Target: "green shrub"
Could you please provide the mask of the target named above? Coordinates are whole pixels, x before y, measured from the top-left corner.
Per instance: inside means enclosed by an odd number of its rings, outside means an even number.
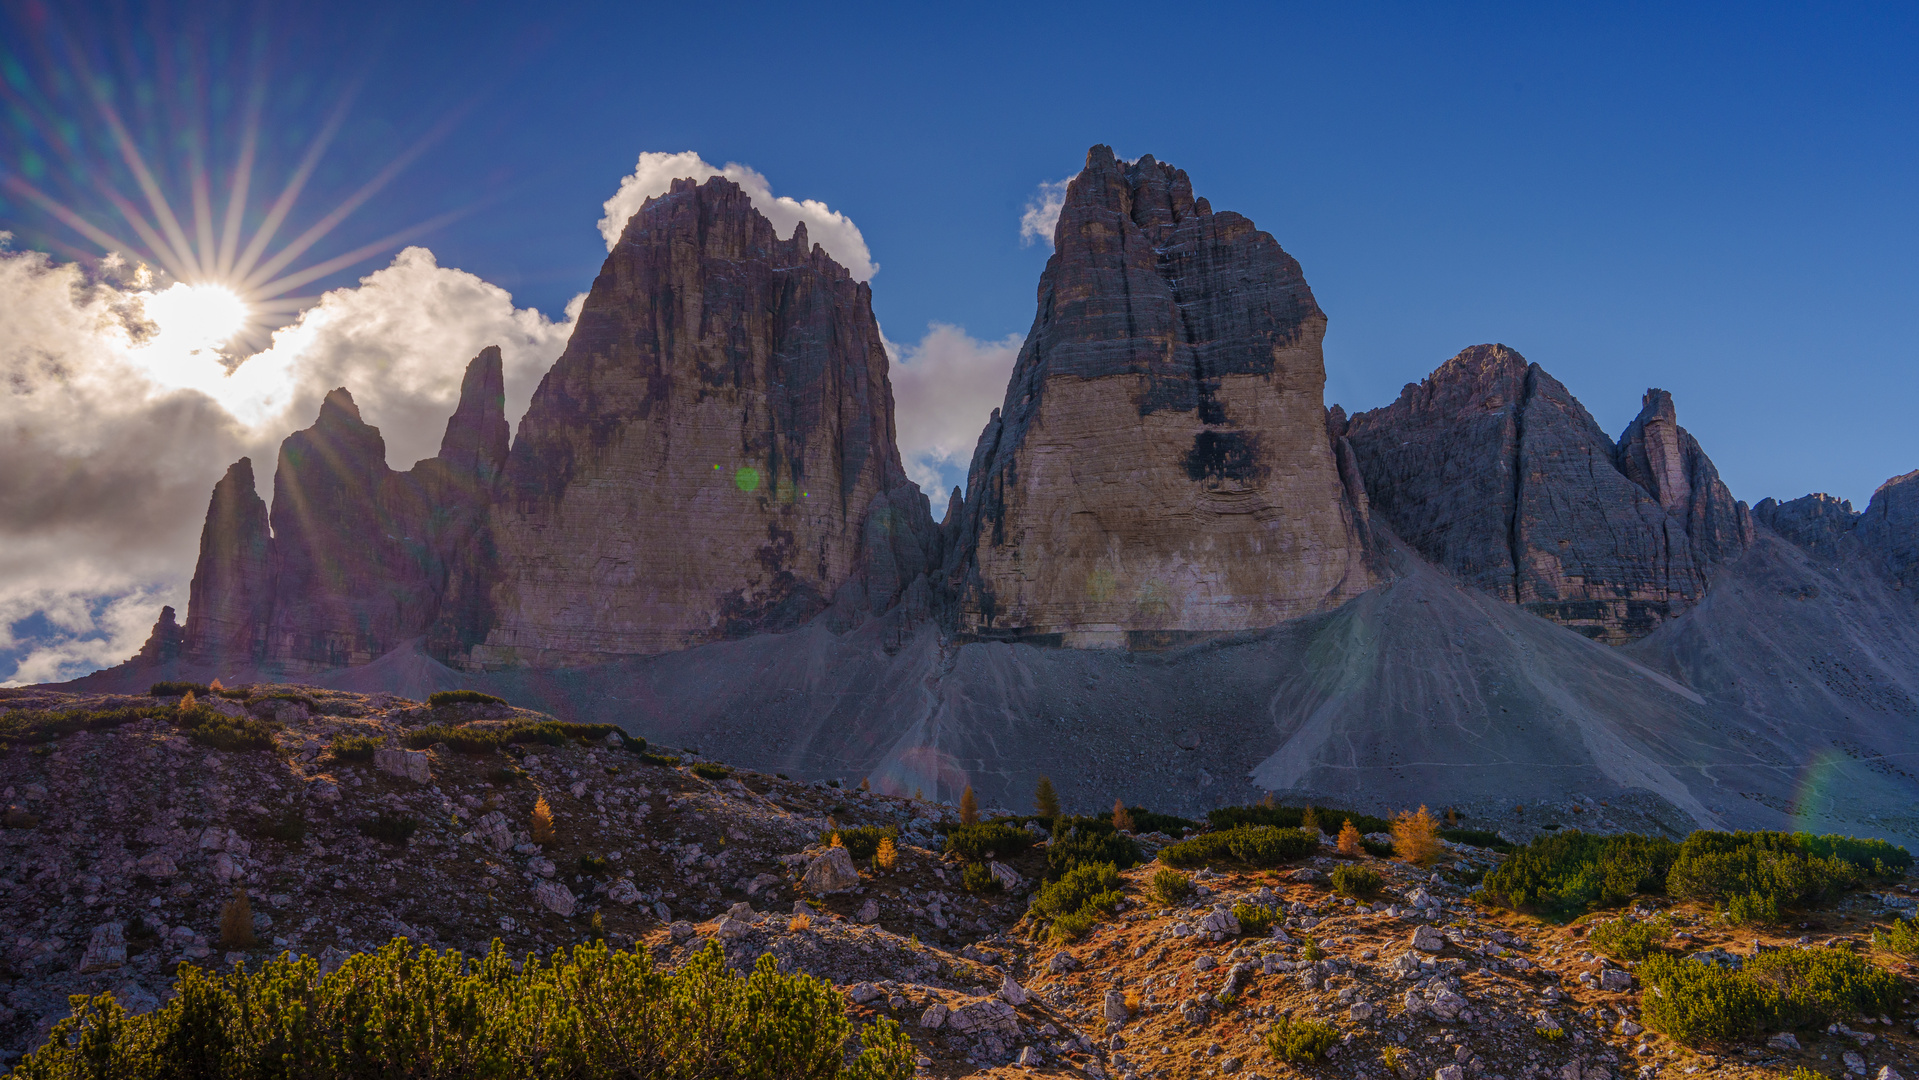
[[[885,1018],[858,1032],[860,1052],[849,1056],[854,1031],[834,986],[805,974],[783,975],[769,953],[744,977],[729,969],[716,942],[674,971],[659,970],[645,950],[626,952],[586,943],[544,961],[535,955],[516,962],[498,942],[485,958],[419,949],[397,940],[374,954],[359,954],[322,979],[315,958],[269,960],[257,974],[240,969],[224,976],[184,966],[173,998],[149,1013],[132,1016],[108,995],[74,998],[73,1015],[56,1026],[51,1042],[15,1066],[21,1080],[91,1080],[106,1077],[220,1077],[226,1080],[419,1076],[450,1080],[520,1077],[548,1080],[627,1076],[682,1080],[715,1076],[841,1080],[912,1080],[915,1054],[896,1024]]]
[[[1307,963],[1315,963],[1325,958],[1327,954],[1323,947],[1318,944],[1315,938],[1301,936],[1300,958]]]
[[[1782,949],[1759,953],[1738,970],[1666,956],[1653,956],[1640,965],[1639,974],[1649,991],[1641,996],[1646,1025],[1686,1043],[1752,1038],[1769,1029],[1815,1027],[1858,1015],[1891,1012],[1901,995],[1898,979],[1850,952],[1834,949]]]
[[[1587,941],[1592,948],[1619,960],[1642,961],[1660,951],[1660,946],[1669,936],[1670,924],[1664,920],[1636,921],[1629,919],[1617,919],[1596,924],[1589,931]]]
[[[682,761],[679,757],[649,752],[641,752],[640,757],[642,764],[660,767],[673,768],[678,766]]]
[[[329,752],[339,760],[364,762],[372,760],[376,751],[384,745],[384,739],[374,736],[356,736],[336,735],[329,744]]]
[[[825,832],[820,836],[821,843],[830,843],[832,836],[836,834],[841,838],[841,844],[856,861],[871,860],[876,854],[882,840],[890,838],[898,842],[899,830],[897,826],[867,826],[856,828],[843,828]]]
[[[1102,918],[1116,910],[1123,898],[1117,870],[1110,864],[1081,864],[1067,871],[1059,880],[1043,885],[1032,902],[1032,910],[1038,917],[1054,919],[1052,933],[1057,940],[1070,940],[1083,935]]]
[[[271,839],[287,843],[297,843],[304,839],[308,826],[304,815],[296,808],[290,808],[278,814],[256,820],[249,832],[253,837]]]
[[[1679,852],[1679,846],[1665,839],[1629,834],[1599,836],[1569,830],[1542,835],[1512,854],[1487,876],[1476,897],[1483,902],[1557,918],[1566,918],[1596,907],[1618,906],[1637,893],[1658,894],[1664,891],[1667,874]]]
[[[992,874],[989,864],[982,862],[971,862],[963,865],[961,877],[961,885],[967,892],[976,894],[998,892],[1003,888],[1002,883]]]
[[[208,684],[185,681],[164,681],[153,683],[148,692],[151,697],[180,697],[190,692],[199,697],[203,697],[211,693]]]
[[[537,744],[560,746],[575,740],[589,742],[604,739],[607,734],[625,734],[611,724],[577,724],[558,721],[523,721],[502,727],[479,727],[432,724],[408,732],[402,739],[404,746],[419,749],[442,743],[455,752],[474,754],[490,753],[508,745]]]
[[[1919,956],[1919,918],[1896,919],[1886,931],[1874,931],[1873,939],[1878,948],[1911,958]]]
[[[1193,867],[1228,861],[1240,862],[1257,867],[1268,867],[1305,857],[1318,849],[1319,839],[1297,828],[1253,825],[1204,834],[1162,849],[1158,857],[1160,861],[1174,867]]]
[[[722,780],[730,776],[732,770],[721,764],[709,762],[700,762],[691,766],[690,770],[695,776],[712,781]]]
[[[611,872],[612,866],[609,860],[603,857],[588,854],[579,856],[579,864],[581,872],[586,875],[596,877],[603,877]]]
[[[1862,870],[1883,878],[1897,878],[1912,866],[1913,856],[1904,848],[1879,839],[1849,837],[1833,834],[1816,836],[1806,833],[1799,833],[1794,835],[1801,849],[1813,856],[1841,859]]]
[[[178,710],[174,721],[192,742],[217,750],[234,751],[273,750],[278,747],[274,736],[282,727],[278,724],[246,717],[230,718],[203,705],[190,710]]]
[[[1197,829],[1200,823],[1181,817],[1149,811],[1143,807],[1134,806],[1127,808],[1135,823],[1135,832],[1140,834],[1157,832],[1171,836],[1178,836],[1188,828]]]
[[[1886,865],[1885,857],[1901,850],[1877,841],[1856,841],[1851,838],[1775,832],[1723,832],[1702,830],[1688,836],[1668,877],[1668,891],[1678,897],[1707,902],[1724,901],[1733,921],[1745,923],[1778,923],[1783,917],[1782,908],[1816,902],[1863,883],[1872,872],[1871,864]],[[1866,862],[1865,868],[1838,853],[1842,851]]]
[[[1272,907],[1241,902],[1235,905],[1232,910],[1241,927],[1243,933],[1262,936],[1276,923],[1283,919],[1283,913]]]
[[[1340,895],[1363,899],[1368,899],[1376,895],[1384,885],[1381,875],[1367,867],[1345,864],[1335,868],[1330,875],[1334,890]]]
[[[0,714],[0,742],[45,743],[74,732],[108,730],[150,718],[174,719],[178,711],[174,706],[155,704],[100,710],[74,709],[66,710],[15,709]]]
[[[1496,831],[1459,828],[1441,828],[1438,833],[1442,839],[1450,842],[1505,852],[1516,850],[1516,845],[1500,837]]]
[[[969,862],[982,862],[990,858],[1006,859],[1029,849],[1035,842],[1034,835],[998,820],[954,827],[947,835],[944,850]]]
[[[506,701],[500,697],[472,690],[450,690],[435,692],[429,695],[428,703],[435,708],[462,704],[485,704],[506,705]]]
[[[1389,858],[1395,854],[1395,845],[1389,841],[1384,842],[1369,840],[1362,838],[1360,844],[1363,850],[1369,855],[1375,858]]]
[[[394,844],[404,844],[419,827],[419,820],[409,815],[381,812],[373,818],[362,820],[358,827],[362,834],[372,839]]]
[[[1193,894],[1195,887],[1190,877],[1171,868],[1161,868],[1152,875],[1148,887],[1150,895],[1163,905],[1172,905],[1180,903]]]
[[[1056,833],[1047,850],[1048,875],[1057,877],[1080,865],[1109,864],[1119,869],[1127,869],[1142,862],[1142,851],[1134,840],[1115,831],[1097,832],[1075,827],[1062,833]]]
[[[1248,805],[1217,808],[1207,813],[1207,823],[1213,831],[1224,831],[1240,827],[1261,825],[1289,829],[1302,827],[1307,807]],[[1391,821],[1379,817],[1329,807],[1313,806],[1313,810],[1320,824],[1336,832],[1341,821],[1350,820],[1361,833],[1391,832]]]
[[[1269,1056],[1298,1066],[1320,1062],[1339,1039],[1338,1030],[1331,1025],[1316,1021],[1280,1015],[1264,1038],[1264,1046]]]

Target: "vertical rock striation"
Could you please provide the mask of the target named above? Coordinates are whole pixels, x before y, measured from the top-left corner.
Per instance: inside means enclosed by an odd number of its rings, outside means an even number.
[[[1462,352],[1388,406],[1351,417],[1343,433],[1358,462],[1372,510],[1422,555],[1468,583],[1602,641],[1618,644],[1643,636],[1702,597],[1711,569],[1751,543],[1751,520],[1744,505],[1733,500],[1698,444],[1676,422],[1669,394],[1649,390],[1641,413],[1616,445],[1561,383],[1504,345],[1479,345]]]
[[[1192,634],[1262,627],[1346,600],[1375,582],[1326,432],[1321,344],[1327,322],[1296,262],[1249,220],[1195,198],[1187,174],[1147,156],[1129,165],[1097,145],[1069,187],[1056,230],[1056,248],[1039,283],[1037,316],[1016,363],[1004,402],[980,436],[946,573],[960,600],[961,632],[986,639],[1049,639],[1080,646],[1154,645]]]
[[[566,350],[543,380],[520,427],[492,517],[493,577],[485,617],[466,627],[471,667],[568,665],[671,650],[752,632],[792,628],[821,611],[854,576],[870,539],[889,552],[888,582],[924,573],[925,548],[890,542],[901,533],[923,539],[934,535],[925,500],[907,481],[898,456],[885,354],[868,289],[809,241],[802,225],[785,241],[735,184],[715,177],[700,185],[684,179],[635,214],[592,287]],[[914,520],[866,530],[875,501]]]

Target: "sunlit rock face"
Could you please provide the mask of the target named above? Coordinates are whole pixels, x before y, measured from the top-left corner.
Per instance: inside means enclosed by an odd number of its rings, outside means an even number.
[[[1886,481],[1877,489],[1855,528],[1866,550],[1879,561],[1892,578],[1895,588],[1902,590],[1919,588],[1919,470]]]
[[[1394,404],[1351,417],[1344,434],[1354,449],[1373,511],[1426,558],[1466,582],[1598,640],[1619,644],[1642,636],[1701,599],[1714,569],[1750,545],[1752,525],[1746,506],[1734,500],[1696,441],[1677,424],[1670,394],[1648,390],[1641,412],[1616,445],[1561,383],[1504,345],[1479,345],[1461,352],[1420,383],[1408,385]]]
[[[972,465],[956,548],[948,556],[949,583],[959,592],[961,631],[981,639],[1055,639],[1066,645],[1152,647],[1195,635],[1267,626],[1344,601],[1375,582],[1326,430],[1321,344],[1327,324],[1297,263],[1248,219],[1196,199],[1186,173],[1147,156],[1129,165],[1098,145],[1068,189],[1052,256],[1039,284],[1038,313],[1015,367],[1004,404],[985,427]]]
[[[202,535],[199,555],[190,589],[189,615],[185,628],[184,650],[191,656],[254,659],[264,656],[265,636],[272,609],[273,575],[271,532],[267,505],[258,495],[251,459],[243,457],[230,467],[213,490]]]
[[[472,667],[575,665],[626,655],[658,653],[751,633],[795,627],[823,610],[856,573],[869,510],[891,491],[905,507],[914,560],[925,562],[916,538],[933,533],[925,499],[909,487],[898,455],[885,353],[868,289],[807,239],[803,224],[784,242],[736,184],[715,177],[702,184],[680,181],[633,216],[593,285],[567,349],[543,380],[518,431],[492,520],[491,589],[465,662]]]

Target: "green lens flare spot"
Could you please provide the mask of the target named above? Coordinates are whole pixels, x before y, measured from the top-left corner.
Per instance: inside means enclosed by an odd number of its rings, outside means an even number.
[[[748,466],[737,470],[734,477],[734,482],[740,491],[748,493],[754,492],[760,487],[762,480],[760,472],[755,468]]]

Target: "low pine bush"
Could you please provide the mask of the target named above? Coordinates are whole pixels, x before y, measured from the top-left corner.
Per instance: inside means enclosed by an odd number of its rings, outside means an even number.
[[[1630,919],[1618,919],[1598,923],[1590,929],[1587,940],[1591,947],[1618,960],[1642,961],[1660,952],[1660,947],[1670,935],[1670,924],[1664,920],[1638,921]]]
[[[1300,828],[1304,823],[1307,807],[1291,807],[1272,805],[1246,805],[1217,808],[1207,813],[1207,823],[1212,830],[1219,831],[1250,825],[1263,825],[1284,828]],[[1323,806],[1311,807],[1317,821],[1323,825],[1350,820],[1360,832],[1390,832],[1391,822],[1375,816]]]
[[[744,977],[730,969],[716,941],[675,971],[660,970],[645,950],[627,952],[587,943],[544,960],[534,955],[517,962],[498,945],[484,958],[418,949],[397,940],[376,953],[357,955],[323,979],[315,958],[269,960],[255,973],[240,969],[224,976],[184,965],[173,997],[154,1011],[131,1016],[110,995],[74,998],[73,1015],[56,1025],[50,1042],[15,1066],[22,1080],[91,1080],[98,1077],[221,1077],[227,1080],[417,1076],[461,1080],[633,1077],[690,1080],[718,1075],[819,1080],[912,1080],[915,1054],[896,1024],[885,1018],[857,1032],[845,1014],[843,996],[829,983],[804,974],[782,974],[769,953]]]
[[[1134,840],[1111,829],[1102,832],[1076,827],[1056,834],[1046,850],[1049,876],[1059,877],[1078,865],[1109,864],[1119,869],[1129,868],[1143,862],[1141,849]]]
[[[1383,885],[1381,875],[1368,868],[1350,864],[1336,867],[1330,875],[1333,887],[1339,895],[1363,899],[1368,899],[1378,894]]]
[[[1057,940],[1070,940],[1081,936],[1102,918],[1116,910],[1123,898],[1117,870],[1110,864],[1082,864],[1071,869],[1058,880],[1042,886],[1032,902],[1032,910],[1038,917],[1054,919],[1053,934]]]
[[[364,762],[372,760],[376,751],[383,745],[383,739],[373,736],[358,736],[336,735],[329,744],[329,753],[338,760]]]
[[[1264,1038],[1265,1050],[1269,1056],[1296,1065],[1318,1063],[1339,1040],[1338,1030],[1331,1025],[1316,1021],[1280,1015]]]
[[[1238,827],[1206,834],[1162,848],[1158,857],[1161,862],[1173,867],[1196,867],[1218,862],[1237,862],[1256,867],[1269,867],[1303,858],[1317,850],[1319,838],[1299,829],[1256,825]]]
[[[151,685],[149,695],[153,697],[180,697],[190,693],[200,696],[205,696],[212,692],[208,684],[185,681],[162,681]]]
[[[1873,941],[1878,948],[1910,958],[1919,956],[1919,918],[1896,919],[1885,931],[1875,931]]]
[[[1666,839],[1629,834],[1599,836],[1568,830],[1543,835],[1511,854],[1487,876],[1477,896],[1483,902],[1553,918],[1570,918],[1595,907],[1616,907],[1639,893],[1657,895],[1665,892],[1667,875],[1679,853],[1679,846]]]
[[[969,862],[981,862],[990,858],[1005,859],[1016,855],[1030,848],[1036,840],[1031,833],[1000,821],[991,821],[957,826],[947,834],[944,850]]]
[[[856,861],[872,860],[877,854],[883,841],[890,839],[897,840],[899,833],[897,826],[867,826],[856,828],[842,828],[822,834],[821,839],[822,843],[830,843],[834,834],[840,838],[840,843]]]
[[[1453,827],[1439,829],[1440,838],[1450,842],[1505,852],[1513,851],[1517,846],[1501,838],[1495,831]]]
[[[436,692],[429,695],[428,704],[436,708],[463,704],[489,704],[506,705],[506,701],[500,697],[472,690],[450,690]]]
[[[1148,883],[1149,894],[1162,905],[1174,905],[1182,902],[1194,893],[1195,887],[1190,877],[1171,868],[1162,868],[1154,872]]]
[[[1900,982],[1895,976],[1842,949],[1778,949],[1758,954],[1737,970],[1666,956],[1653,956],[1640,965],[1639,973],[1649,991],[1641,997],[1646,1025],[1684,1043],[1752,1038],[1768,1030],[1818,1027],[1857,1016],[1890,1013],[1900,1001]]]
[[[725,765],[711,762],[700,762],[693,765],[690,770],[694,775],[710,781],[717,781],[725,779],[731,774],[731,770]]]
[[[594,742],[616,733],[627,738],[619,728],[609,724],[577,724],[558,721],[526,721],[499,727],[484,727],[432,724],[414,730],[404,735],[403,742],[408,748],[420,749],[442,743],[455,752],[474,754],[489,753],[509,745],[538,744],[560,746],[570,741]]]
[[[1235,905],[1232,910],[1241,927],[1243,933],[1262,936],[1276,923],[1283,919],[1283,914],[1273,907],[1242,902]]]
[[[1874,840],[1777,832],[1722,832],[1701,830],[1687,837],[1668,876],[1668,892],[1684,899],[1725,903],[1728,915],[1734,922],[1764,924],[1781,922],[1784,908],[1814,903],[1861,884],[1879,872],[1899,873],[1911,858],[1902,848]]]
[[[999,892],[1003,887],[1001,882],[992,874],[989,864],[982,862],[963,863],[961,886],[969,893],[979,894]]]

